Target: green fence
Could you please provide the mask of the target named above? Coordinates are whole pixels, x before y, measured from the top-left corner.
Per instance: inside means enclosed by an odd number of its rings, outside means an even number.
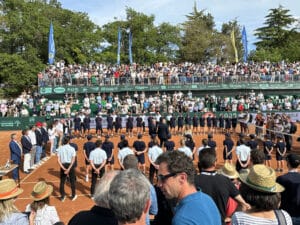
[[[300,84],[295,82],[291,83],[236,83],[224,84],[226,83],[218,84],[185,84],[155,85],[128,85],[106,86],[68,86],[46,87],[40,87],[39,90],[40,94],[44,95],[59,94],[82,93],[96,93],[100,92],[105,93],[114,92],[139,91],[143,91],[147,92],[152,91],[176,91],[180,90],[185,91],[192,90],[197,91],[205,91],[228,90],[253,90],[267,90],[271,89],[278,90],[296,90],[300,88]]]
[[[0,130],[21,130],[34,124],[39,121],[42,122],[47,121],[46,118],[47,117],[4,117],[0,118]],[[52,120],[49,117],[48,121]]]

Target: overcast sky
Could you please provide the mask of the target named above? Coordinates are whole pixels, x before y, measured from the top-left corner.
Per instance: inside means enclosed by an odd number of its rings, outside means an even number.
[[[63,8],[69,9],[74,11],[87,12],[92,21],[99,25],[114,21],[115,18],[126,20],[125,8],[128,6],[139,12],[143,12],[147,15],[155,14],[155,24],[159,24],[163,22],[168,22],[174,25],[184,22],[187,18],[184,16],[192,12],[195,1],[193,0],[109,0],[59,0],[62,4]],[[297,18],[300,18],[300,0],[195,0],[199,11],[200,10],[205,9],[213,15],[217,29],[220,29],[222,23],[227,22],[236,18],[240,25],[245,26],[247,31],[248,36],[249,48],[252,49],[254,48],[255,37],[253,35],[255,29],[262,26],[264,21],[264,17],[267,15],[270,8],[276,8],[281,5],[290,10],[291,15]]]

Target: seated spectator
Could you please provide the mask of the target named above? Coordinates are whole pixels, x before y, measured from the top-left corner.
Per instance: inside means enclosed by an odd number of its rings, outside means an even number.
[[[94,224],[101,225],[118,225],[118,222],[114,215],[109,206],[109,197],[108,199],[110,184],[111,186],[111,182],[114,178],[119,172],[117,171],[111,171],[107,173],[106,173],[100,180],[96,188],[94,195],[95,206],[93,206],[90,210],[86,211],[83,211],[79,212],[72,217],[68,224],[69,225],[96,225]]]

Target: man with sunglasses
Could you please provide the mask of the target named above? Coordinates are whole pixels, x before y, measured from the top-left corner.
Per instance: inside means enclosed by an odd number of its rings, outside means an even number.
[[[220,214],[212,198],[200,191],[198,192],[194,184],[195,174],[195,169],[192,160],[182,152],[176,151],[172,151],[170,152],[165,152],[157,158],[156,163],[159,167],[158,172],[158,185],[167,199],[177,199],[178,204],[175,209],[175,214],[172,220],[172,225],[188,224],[199,224],[216,225],[221,224],[221,219]]]

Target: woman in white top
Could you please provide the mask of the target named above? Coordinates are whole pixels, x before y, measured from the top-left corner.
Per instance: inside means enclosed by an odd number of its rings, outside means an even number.
[[[193,158],[193,153],[191,149],[185,145],[185,139],[181,139],[180,144],[181,145],[178,149],[178,151],[184,152],[188,157]]]
[[[56,129],[55,123],[54,123],[50,125],[48,129],[48,133],[50,144],[50,148],[51,154],[54,154],[56,151],[56,145],[55,147],[56,143],[55,140],[56,136],[58,136]]]
[[[242,183],[239,190],[241,194],[245,201],[251,205],[251,209],[243,212],[235,212],[233,216],[231,221],[232,225],[274,225],[281,224],[292,225],[292,221],[290,216],[287,212],[283,210],[279,210],[280,203],[281,199],[280,194],[285,188],[276,182],[276,175],[273,169],[261,164],[256,164],[250,169],[249,173],[244,173],[240,174],[240,179]]]
[[[33,219],[35,225],[52,225],[60,221],[56,210],[55,206],[51,206],[49,205],[50,195],[52,194],[53,190],[53,186],[51,185],[46,184],[46,182],[42,181],[41,181],[36,184],[35,185],[31,194],[31,198],[34,200],[31,204],[26,206],[26,212],[30,212]]]

